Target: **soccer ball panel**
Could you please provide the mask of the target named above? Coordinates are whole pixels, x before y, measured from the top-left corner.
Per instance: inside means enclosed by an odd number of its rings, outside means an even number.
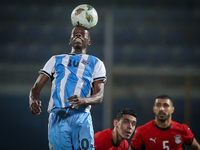
[[[97,11],[94,9],[95,8],[87,4],[83,4],[78,6],[72,11],[71,16],[71,21],[73,26],[82,26],[88,29],[92,29],[97,24],[98,20],[98,16]]]

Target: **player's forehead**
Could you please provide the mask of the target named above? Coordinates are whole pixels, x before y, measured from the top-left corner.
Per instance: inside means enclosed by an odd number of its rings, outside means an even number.
[[[121,119],[123,122],[123,120],[127,120],[132,122],[136,122],[136,117],[133,116],[128,114],[124,114]]]
[[[72,30],[72,34],[75,33],[81,32],[82,33],[88,33],[87,29],[83,27],[79,26],[78,27],[74,27]]]
[[[155,105],[158,104],[166,104],[170,105],[171,103],[170,99],[166,99],[158,98],[155,100]]]

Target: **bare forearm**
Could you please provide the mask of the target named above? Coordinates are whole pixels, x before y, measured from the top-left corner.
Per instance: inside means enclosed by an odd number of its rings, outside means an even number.
[[[96,83],[95,81],[94,89],[94,93],[91,97],[85,98],[85,103],[91,105],[97,105],[101,103],[103,99],[104,91],[104,83],[101,81],[97,81]]]
[[[72,96],[68,98],[67,101],[68,102],[73,102],[69,105],[73,108],[80,105],[84,104],[91,105],[97,105],[101,103],[103,99],[104,89],[104,83],[101,81],[95,81],[94,86],[94,94],[92,96],[88,97],[82,97],[75,95],[70,95]]]
[[[39,90],[38,92],[34,87],[30,90],[29,99],[29,104],[30,102],[30,105],[33,100],[37,100],[39,98],[40,94]]]
[[[40,75],[39,76],[36,81],[34,85],[30,91],[29,97],[29,101],[35,100],[39,98],[40,94],[41,91],[44,86],[48,80],[48,77],[46,75],[42,74]]]
[[[85,104],[92,105],[97,105],[101,103],[103,99],[103,92],[104,91],[100,92],[91,96],[92,97],[85,98]]]
[[[29,97],[29,101],[30,107],[29,105],[30,110],[34,115],[38,115],[42,112],[40,106],[41,108],[41,101],[38,100],[38,99],[40,95],[40,91],[41,91],[43,87],[46,83],[48,79],[48,77],[46,75],[42,74],[41,74],[36,81],[33,87],[30,91]]]

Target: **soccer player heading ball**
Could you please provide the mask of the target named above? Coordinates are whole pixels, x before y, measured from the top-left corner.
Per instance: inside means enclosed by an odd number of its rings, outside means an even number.
[[[30,105],[30,110],[33,114],[38,115],[41,113],[41,101],[39,100],[39,96],[42,89],[49,79],[50,79],[52,83],[50,99],[48,108],[49,116],[49,128],[48,133],[49,147],[50,149],[59,150],[61,149],[70,150],[74,149],[75,150],[83,149],[88,150],[94,150],[94,134],[91,115],[90,113],[91,105],[95,105],[101,103],[103,99],[104,89],[104,84],[107,80],[106,75],[106,70],[103,62],[99,59],[91,55],[86,54],[87,48],[91,43],[89,31],[85,28],[81,26],[72,28],[71,36],[69,44],[72,46],[70,54],[55,55],[50,58],[39,72],[40,74],[34,85],[30,91],[29,101]]]

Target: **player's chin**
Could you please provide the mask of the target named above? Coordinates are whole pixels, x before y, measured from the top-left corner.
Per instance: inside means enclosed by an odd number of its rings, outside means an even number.
[[[168,119],[165,117],[158,117],[158,120],[162,122],[164,122]]]
[[[82,53],[83,47],[82,45],[75,45],[74,48],[77,53]]]
[[[128,139],[127,140],[131,137],[131,133],[128,133],[128,132],[124,134],[124,139]]]

